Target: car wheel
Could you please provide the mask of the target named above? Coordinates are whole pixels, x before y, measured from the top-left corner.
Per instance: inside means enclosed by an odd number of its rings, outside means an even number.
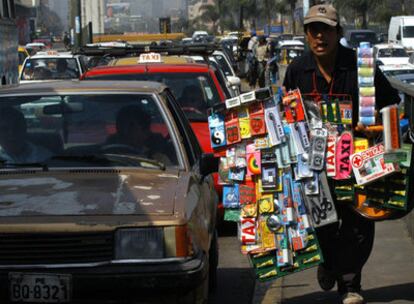
[[[217,286],[217,272],[219,257],[218,238],[218,234],[216,229],[214,232],[213,238],[211,242],[209,253],[209,288],[210,292],[216,290]]]
[[[209,288],[209,277],[208,273],[205,279],[204,279],[202,283],[193,290],[187,294],[183,296],[178,299],[177,303],[182,304],[207,304],[208,302]]]

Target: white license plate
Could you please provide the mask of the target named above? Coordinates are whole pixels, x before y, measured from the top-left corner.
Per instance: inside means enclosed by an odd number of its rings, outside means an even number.
[[[69,302],[71,297],[71,275],[65,274],[19,273],[13,272],[9,274],[9,292],[11,301],[16,302],[27,302],[50,303],[60,303]]]

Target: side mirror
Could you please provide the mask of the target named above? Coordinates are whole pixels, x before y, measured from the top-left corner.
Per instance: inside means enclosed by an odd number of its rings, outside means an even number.
[[[213,153],[203,153],[201,156],[199,164],[200,170],[200,174],[204,177],[212,173],[217,172],[218,172],[219,162],[219,158],[215,157]]]
[[[397,40],[401,40],[401,34],[397,34],[396,38]]]
[[[228,76],[226,77],[228,81],[231,86],[239,86],[241,85],[241,81],[239,77],[233,76]]]

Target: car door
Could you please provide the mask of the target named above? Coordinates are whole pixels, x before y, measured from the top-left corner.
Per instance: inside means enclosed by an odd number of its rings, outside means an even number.
[[[182,142],[186,151],[190,168],[190,174],[193,181],[190,188],[193,187],[190,191],[194,191],[194,194],[198,194],[203,205],[204,212],[202,221],[204,221],[208,228],[209,234],[209,238],[211,241],[212,233],[215,229],[215,225],[217,209],[218,199],[214,186],[214,182],[212,176],[210,175],[206,177],[201,176],[199,164],[202,154],[202,150],[194,133],[185,115],[169,90],[167,90],[162,94],[168,101],[167,103],[170,108],[170,111],[174,117],[177,126],[180,131],[182,139]]]

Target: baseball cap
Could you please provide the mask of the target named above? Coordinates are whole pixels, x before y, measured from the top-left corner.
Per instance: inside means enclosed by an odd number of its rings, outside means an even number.
[[[305,25],[310,23],[317,22],[321,22],[334,27],[338,24],[338,17],[336,9],[331,5],[325,4],[321,4],[319,5],[315,5],[310,8],[307,14],[304,19],[304,23]]]

